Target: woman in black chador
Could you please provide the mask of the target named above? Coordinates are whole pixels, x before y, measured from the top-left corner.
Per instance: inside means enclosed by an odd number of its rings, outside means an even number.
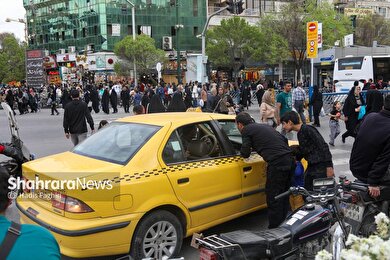
[[[121,96],[122,103],[124,110],[125,113],[129,113],[130,99],[130,92],[128,88],[126,87],[128,86],[124,86],[122,89],[120,96]]]
[[[110,97],[108,88],[105,88],[105,89],[102,96],[102,109],[104,113],[109,114],[109,107]]]
[[[182,94],[180,92],[176,92],[173,96],[171,101],[169,105],[168,104],[167,112],[185,112],[186,110],[186,106],[183,100]]]
[[[114,88],[111,89],[110,98],[110,102],[113,109],[113,113],[117,113],[118,111],[117,107],[118,103],[118,96],[115,90],[114,89]]]
[[[99,95],[97,90],[95,86],[94,85],[91,89],[90,94],[90,98],[92,102],[92,107],[95,113],[99,113]]]
[[[320,127],[320,122],[319,118],[321,110],[323,106],[323,101],[322,94],[319,90],[319,86],[315,85],[313,87],[313,93],[311,97],[310,104],[311,105],[313,106],[313,113],[314,121],[313,126]]]
[[[361,88],[358,81],[355,81],[353,86],[348,95],[346,99],[342,110],[345,118],[345,122],[347,131],[342,135],[342,142],[345,143],[345,141],[346,137],[350,136],[355,138],[356,136],[356,128],[360,121],[358,118],[360,109],[362,105],[366,105],[365,104],[363,97],[361,93]]]
[[[165,112],[165,108],[163,104],[162,103],[161,99],[158,94],[157,96],[156,94],[152,96],[149,104],[147,109],[147,113],[160,113]]]

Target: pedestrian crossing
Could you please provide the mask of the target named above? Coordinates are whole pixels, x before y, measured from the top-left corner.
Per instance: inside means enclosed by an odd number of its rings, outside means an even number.
[[[353,180],[355,179],[352,175],[351,171],[349,169],[349,162],[351,153],[350,148],[348,145],[345,149],[335,148],[331,148],[330,151],[332,155],[332,159],[335,173],[336,177],[343,175],[347,176],[348,179]]]

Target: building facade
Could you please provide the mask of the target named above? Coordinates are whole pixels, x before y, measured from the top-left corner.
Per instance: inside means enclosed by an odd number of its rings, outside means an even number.
[[[130,2],[135,5],[135,14],[136,34],[149,34],[156,42],[156,47],[168,50],[176,49],[176,25],[180,24],[180,49],[188,51],[201,51],[201,40],[195,37],[201,32],[205,22],[207,9],[206,0],[85,0],[22,0],[26,11],[30,49],[45,49],[53,53],[57,52],[61,49],[66,49],[70,46],[75,46],[77,52],[90,51],[113,51],[115,44],[126,36],[132,34],[132,19]],[[168,44],[163,44],[163,39],[168,40]]]

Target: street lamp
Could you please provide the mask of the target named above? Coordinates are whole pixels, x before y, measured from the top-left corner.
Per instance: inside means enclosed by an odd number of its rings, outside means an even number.
[[[178,84],[180,84],[182,83],[181,72],[181,64],[180,49],[180,45],[179,41],[180,41],[179,33],[180,29],[184,28],[184,25],[180,24],[179,23],[179,0],[177,0],[175,1],[176,13],[176,23],[175,27],[176,31],[176,40],[177,58],[177,74]]]
[[[201,37],[202,41],[202,76],[201,81],[202,79],[202,84],[205,84],[206,82],[207,75],[206,74],[206,69],[207,59],[205,55],[206,41],[206,33],[208,25],[212,17],[220,13],[229,8],[229,6],[226,6],[208,16],[207,20],[204,26],[203,30],[201,34],[196,36],[197,37]]]
[[[10,18],[6,18],[5,22],[14,22],[23,23],[25,26],[24,30],[25,36],[25,41],[28,46],[28,40],[27,27],[27,23],[25,19],[21,18],[16,19]]]
[[[125,1],[132,6],[132,33],[133,39],[135,42],[136,37],[135,20],[135,4],[133,3],[128,0]],[[134,82],[136,88],[137,86],[137,74],[136,67],[135,56],[133,61],[134,69],[133,67],[134,73]]]

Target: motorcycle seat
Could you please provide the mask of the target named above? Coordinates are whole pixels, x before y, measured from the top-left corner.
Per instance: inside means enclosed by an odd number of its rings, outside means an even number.
[[[256,259],[265,258],[283,255],[288,252],[292,249],[292,235],[290,230],[281,227],[263,231],[252,232],[247,230],[241,230],[220,234],[221,238],[226,240],[231,243],[239,245],[243,250],[247,259]]]

